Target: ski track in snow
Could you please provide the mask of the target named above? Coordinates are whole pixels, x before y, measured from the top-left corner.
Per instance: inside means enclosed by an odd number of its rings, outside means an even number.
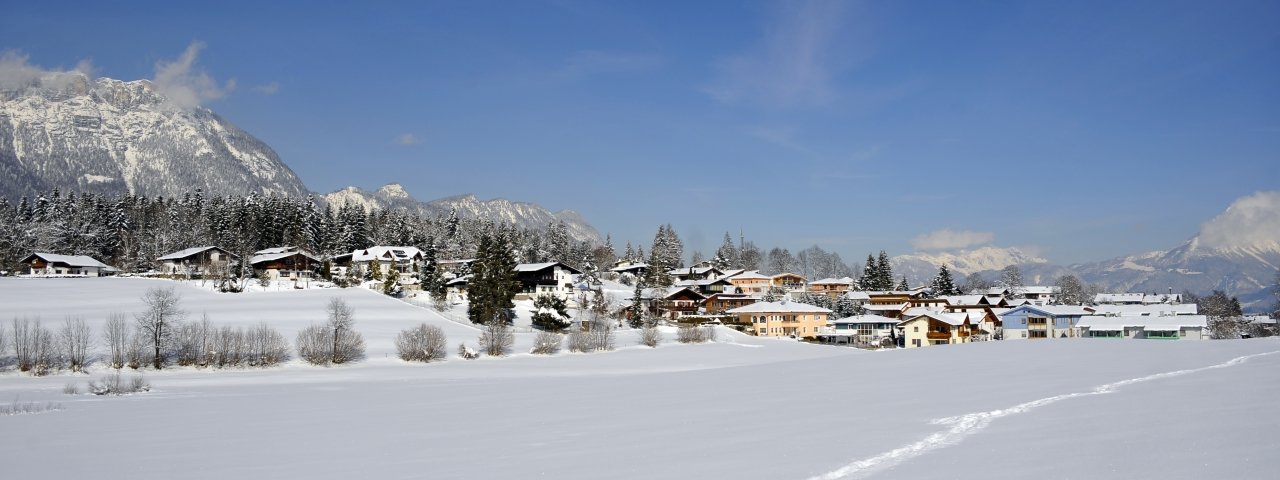
[[[905,462],[934,450],[957,444],[989,426],[992,421],[1007,416],[1025,413],[1037,408],[1072,398],[1108,394],[1130,385],[1239,365],[1253,358],[1280,353],[1280,350],[1238,357],[1222,363],[1203,367],[1166,372],[1100,385],[1087,392],[1078,392],[1047,397],[1023,403],[1007,408],[966,414],[932,420],[932,424],[949,426],[946,430],[929,435],[919,441],[867,458],[858,460],[826,473],[811,477],[807,480],[829,480],[863,478]]]

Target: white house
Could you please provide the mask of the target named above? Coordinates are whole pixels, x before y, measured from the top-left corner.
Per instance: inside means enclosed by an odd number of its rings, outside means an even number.
[[[28,264],[30,275],[73,275],[95,277],[117,272],[116,268],[106,265],[90,256],[50,254],[50,253],[36,252],[25,258],[21,263]]]
[[[859,315],[829,321],[829,326],[820,330],[819,340],[830,343],[855,343],[863,345],[883,345],[883,343],[896,337],[895,327],[898,323],[897,319],[876,315]]]
[[[969,313],[943,313],[930,312],[914,316],[900,322],[898,326],[903,333],[904,347],[913,348],[938,345],[965,343],[972,341],[971,337],[977,333],[977,329],[970,320]]]
[[[175,275],[216,275],[228,272],[231,265],[239,260],[239,256],[231,253],[219,246],[204,246],[190,248],[174,252],[157,258],[160,273]]]
[[[566,300],[572,300],[574,292],[574,276],[582,273],[578,270],[560,262],[546,262],[530,264],[518,264],[515,268],[517,279],[521,284],[521,290],[517,295],[517,299],[531,299],[543,295],[553,295]]]
[[[1032,339],[1047,339],[1073,337],[1078,335],[1076,325],[1082,316],[1094,314],[1094,310],[1090,307],[1063,305],[1059,306],[1047,305],[1042,306],[1030,305],[1023,305],[1004,312],[1000,315],[1003,333],[1003,339],[1009,340]]]
[[[1081,337],[1096,338],[1187,340],[1200,340],[1209,338],[1207,331],[1207,317],[1203,315],[1124,316],[1114,315],[1088,315],[1080,318],[1077,324]]]
[[[423,259],[423,254],[418,248],[405,246],[375,246],[353,251],[350,255],[350,266],[365,274],[369,273],[369,266],[376,259],[380,270],[379,274],[385,276],[394,263],[397,272],[402,276],[417,271]]]

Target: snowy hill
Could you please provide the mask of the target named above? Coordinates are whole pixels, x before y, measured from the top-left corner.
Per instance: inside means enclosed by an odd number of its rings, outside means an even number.
[[[49,72],[24,84],[6,83],[0,91],[0,195],[13,199],[56,187],[65,191],[88,191],[113,194],[130,193],[152,196],[177,196],[200,188],[211,194],[241,194],[251,193],[303,196],[309,191],[270,147],[204,107],[183,107],[159,92],[149,80],[126,82],[108,78],[91,79],[80,72]]]
[[[377,208],[401,209],[422,215],[446,215],[455,209],[462,218],[488,218],[496,222],[503,222],[530,229],[545,229],[552,221],[559,220],[565,223],[572,238],[594,244],[603,242],[599,232],[577,213],[570,210],[552,212],[536,204],[512,201],[504,199],[480,200],[471,194],[448,197],[428,202],[418,201],[397,183],[390,183],[371,193],[356,187],[349,187],[318,197],[334,207],[346,204],[360,205],[366,209]]]

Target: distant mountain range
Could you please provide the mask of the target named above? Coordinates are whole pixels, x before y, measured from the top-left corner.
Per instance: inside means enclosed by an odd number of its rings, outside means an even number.
[[[1177,248],[1126,256],[1100,262],[1063,266],[1050,264],[1046,260],[1029,256],[1015,248],[987,247],[975,250],[949,253],[900,255],[892,259],[896,274],[906,274],[913,285],[926,283],[935,275],[939,266],[945,263],[954,272],[967,275],[977,273],[990,280],[998,279],[1000,270],[1009,265],[1018,265],[1027,284],[1051,285],[1061,275],[1074,274],[1083,281],[1098,284],[1112,291],[1155,293],[1190,291],[1198,293],[1222,290],[1239,296],[1243,304],[1257,311],[1269,308],[1274,299],[1270,291],[1280,270],[1280,192],[1260,192],[1237,200],[1221,214],[1203,224],[1199,232]]]
[[[0,195],[13,201],[52,190],[173,197],[201,189],[211,195],[243,195],[251,193],[299,197],[311,192],[269,146],[204,107],[186,108],[163,96],[149,80],[124,81],[107,78],[92,79],[80,72],[47,72],[22,84],[0,83]],[[425,215],[447,214],[454,209],[464,218],[484,217],[530,229],[544,228],[554,220],[564,221],[574,239],[600,243],[600,235],[583,217],[572,211],[552,212],[535,204],[498,199],[482,201],[469,194],[422,203],[412,198],[399,184],[390,184],[372,193],[351,187],[318,197],[321,201],[339,205],[349,201],[367,207],[403,209]]]

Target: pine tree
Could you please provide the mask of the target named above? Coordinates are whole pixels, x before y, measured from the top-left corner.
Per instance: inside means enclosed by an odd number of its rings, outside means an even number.
[[[712,260],[714,266],[722,271],[732,268],[739,268],[740,260],[739,249],[734,243],[728,232],[725,232],[722,244],[717,250]]]
[[[889,290],[893,289],[894,284],[892,268],[887,254],[884,250],[880,250],[877,262],[878,282],[878,290]]]
[[[940,266],[939,271],[932,281],[931,285],[936,296],[945,296],[958,295],[959,293],[955,285],[955,282],[945,264]]]
[[[423,258],[419,273],[420,285],[423,291],[432,295],[433,299],[438,299],[442,297],[445,292],[445,283],[439,270],[437,259],[437,249],[434,242],[434,238],[429,235],[423,249]]]
[[[381,264],[377,258],[372,258],[368,263],[368,272],[366,273],[366,277],[376,281],[381,281],[383,277],[381,269]]]
[[[398,293],[399,289],[399,278],[398,265],[396,260],[392,258],[383,282],[382,289],[384,294],[391,295]]]
[[[871,254],[868,254],[862,275],[858,283],[860,291],[873,291],[877,290],[878,272],[876,260]]]
[[[906,276],[904,275],[901,279],[900,283],[897,286],[896,290],[901,291],[906,291],[910,290]]]
[[[509,240],[503,232],[481,233],[477,258],[472,267],[472,276],[468,284],[468,319],[474,323],[487,325],[495,321],[509,323],[513,317],[511,311],[514,307],[513,299],[520,289],[520,284],[516,279],[515,268],[516,264],[510,248]]]
[[[641,328],[645,326],[647,319],[647,314],[643,306],[643,299],[642,294],[644,287],[642,281],[637,281],[634,287],[632,302],[632,306],[628,320],[629,324],[632,328]]]

